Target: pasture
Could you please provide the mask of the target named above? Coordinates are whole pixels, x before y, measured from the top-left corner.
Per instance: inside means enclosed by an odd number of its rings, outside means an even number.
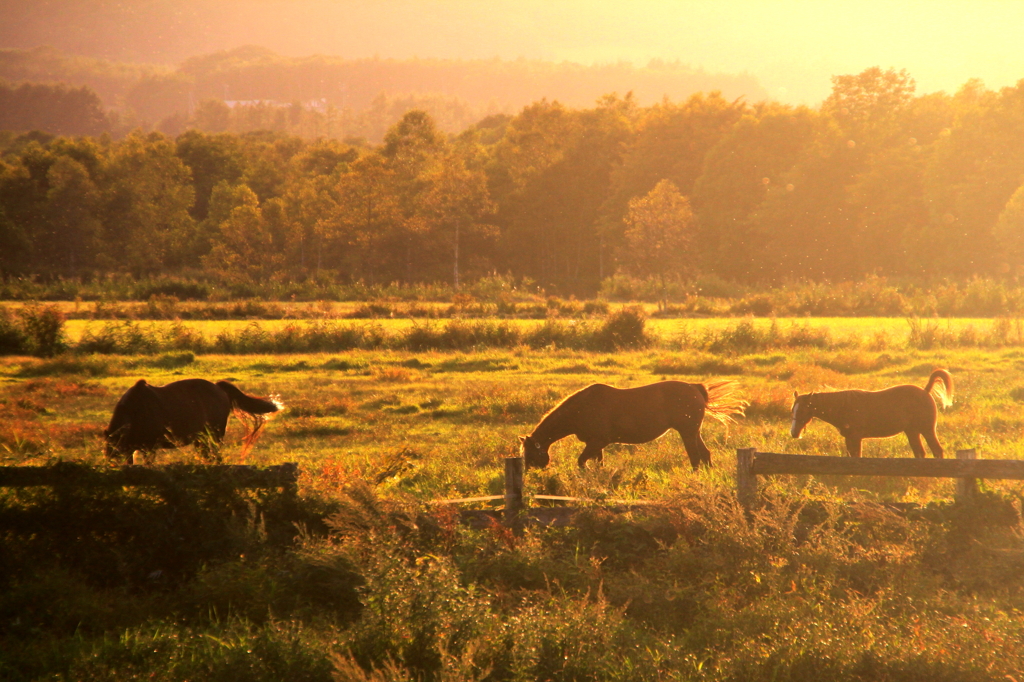
[[[986,480],[976,509],[953,506],[953,480],[781,477],[764,481],[766,504],[749,523],[735,504],[735,450],[746,446],[774,452],[841,455],[844,443],[835,428],[814,420],[799,441],[788,436],[793,390],[876,388],[902,383],[924,384],[933,368],[946,367],[956,381],[953,407],[939,413],[938,436],[947,452],[976,447],[979,458],[1024,459],[1024,350],[1004,321],[964,320],[930,323],[934,343],[923,343],[905,319],[807,319],[795,320],[655,320],[647,323],[655,342],[642,350],[606,352],[520,346],[447,352],[386,347],[325,353],[217,354],[161,349],[152,354],[64,356],[48,360],[14,357],[0,359],[0,458],[5,465],[44,464],[61,458],[105,467],[100,435],[119,396],[140,377],[155,385],[189,377],[227,379],[251,395],[278,395],[287,409],[270,422],[252,452],[240,457],[242,428],[232,419],[221,453],[226,464],[299,463],[299,519],[285,543],[275,541],[273,502],[254,498],[233,507],[235,556],[213,552],[167,584],[168,568],[146,563],[145,577],[98,579],[86,569],[40,551],[40,540],[3,527],[12,552],[0,564],[6,586],[0,605],[0,671],[11,679],[245,679],[858,680],[1024,680],[1024,530],[1020,518],[1024,484]],[[709,419],[703,430],[715,467],[693,472],[675,432],[646,445],[607,447],[603,465],[578,472],[575,459],[583,446],[571,437],[553,444],[549,468],[526,472],[526,494],[570,495],[595,500],[571,528],[531,528],[519,539],[498,528],[478,532],[458,525],[452,510],[429,501],[501,493],[503,460],[561,398],[593,382],[632,387],[666,378],[693,381],[736,379],[749,402],[747,416],[727,428]],[[46,491],[3,491],[5,524],[16,510],[49,503]],[[910,457],[904,437],[864,442],[865,457]],[[602,499],[666,501],[667,506],[619,516],[603,510]],[[191,449],[159,451],[159,463],[199,461]],[[189,322],[207,338],[242,322]],[[67,330],[73,342],[98,321],[72,320]],[[412,322],[387,320],[386,333],[400,334]],[[892,510],[888,502],[915,503],[911,512]],[[140,505],[146,492],[125,492]]]

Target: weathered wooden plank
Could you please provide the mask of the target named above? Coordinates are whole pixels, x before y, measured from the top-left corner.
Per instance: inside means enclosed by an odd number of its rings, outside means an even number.
[[[973,478],[957,478],[955,484],[955,498],[960,501],[965,502],[975,499],[977,495],[977,479]],[[968,449],[966,450],[958,450],[956,453],[957,460],[976,460],[976,449]]]
[[[507,457],[505,461],[505,504],[503,518],[504,524],[517,532],[521,531],[523,522],[522,515],[524,507],[523,499],[525,466],[523,457]]]
[[[753,448],[737,449],[737,464],[736,475],[738,500],[743,508],[749,512],[757,496],[757,484],[756,475],[753,470],[753,464],[756,452]]]
[[[108,469],[100,469],[87,465],[73,463],[60,463],[46,466],[0,467],[0,487],[59,486],[102,487],[179,485],[190,487],[205,485],[216,482],[224,482],[239,488],[256,488],[285,487],[295,485],[298,475],[298,464],[292,463],[263,467],[243,465],[172,465],[165,467],[126,466]]]
[[[788,474],[839,475],[970,478],[1003,479],[1024,480],[1024,461],[1010,460],[887,458],[854,458],[755,452],[750,469],[753,475]]]
[[[490,496],[483,496],[467,498],[451,499],[444,499],[432,500],[427,503],[437,505],[449,505],[464,504],[486,502],[491,502],[504,501],[505,497],[504,495],[494,495]]]

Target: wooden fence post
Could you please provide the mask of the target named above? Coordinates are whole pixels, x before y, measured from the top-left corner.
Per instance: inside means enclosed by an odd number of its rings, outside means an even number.
[[[505,459],[505,494],[504,499],[505,505],[503,519],[506,526],[518,532],[522,529],[524,461],[522,457],[510,457]]]
[[[752,468],[755,451],[754,447],[753,448],[737,449],[737,468],[736,472],[737,490],[737,497],[740,504],[749,515],[756,500],[757,492],[757,480]]]
[[[959,502],[970,502],[977,496],[977,478],[955,478],[955,499]],[[976,449],[956,450],[956,459],[961,460],[976,460]]]

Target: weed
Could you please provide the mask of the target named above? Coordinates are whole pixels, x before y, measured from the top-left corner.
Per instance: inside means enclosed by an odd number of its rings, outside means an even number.
[[[25,377],[34,377],[72,375],[83,375],[95,377],[112,376],[120,373],[117,362],[101,356],[62,355],[54,358],[23,364],[18,372],[18,376]]]

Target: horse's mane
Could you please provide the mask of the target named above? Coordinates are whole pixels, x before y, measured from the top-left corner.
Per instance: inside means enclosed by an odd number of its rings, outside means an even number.
[[[735,423],[735,416],[744,416],[744,410],[750,403],[742,397],[737,381],[732,380],[724,380],[715,382],[703,384],[708,397],[704,413],[724,424]]]

